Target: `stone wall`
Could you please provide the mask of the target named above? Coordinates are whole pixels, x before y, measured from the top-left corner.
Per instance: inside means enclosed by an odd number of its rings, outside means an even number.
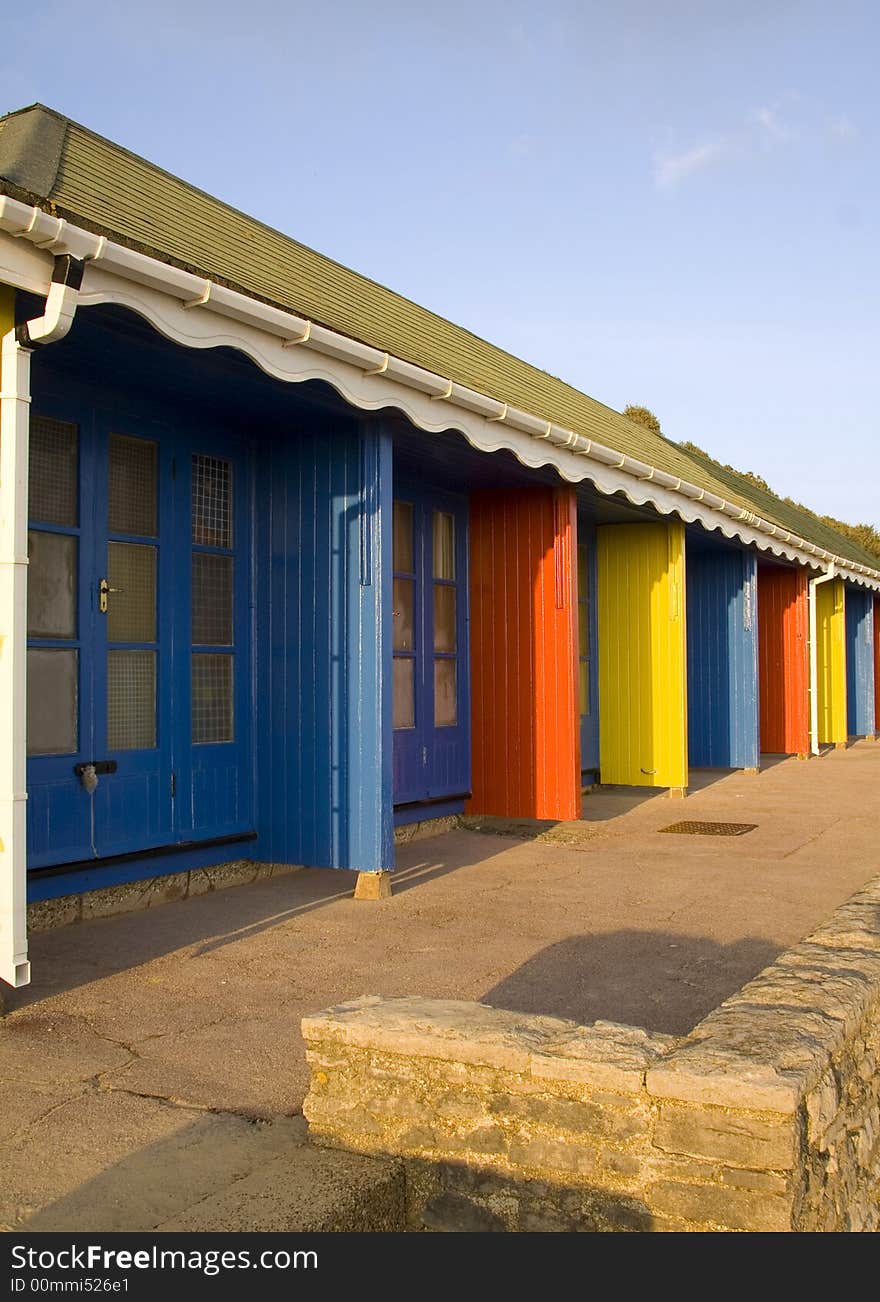
[[[880,878],[863,889],[802,943],[786,953],[680,1040],[602,1021],[589,1027],[453,1001],[364,997],[303,1020],[313,1082],[304,1108],[314,1140],[359,1151],[402,1155],[407,1173],[408,1222],[412,1229],[732,1231],[865,1231],[880,1228]]]
[[[143,910],[151,907],[298,871],[299,865],[260,863],[248,859],[229,862],[181,871],[30,903],[27,912],[28,933],[41,932],[96,918]]]

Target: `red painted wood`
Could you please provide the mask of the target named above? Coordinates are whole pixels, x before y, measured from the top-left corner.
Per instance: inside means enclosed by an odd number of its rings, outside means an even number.
[[[880,734],[880,597],[874,597],[873,613],[874,663],[874,691],[875,713],[875,730]]]
[[[760,709],[760,748],[764,753],[809,753],[809,644],[808,577],[805,570],[759,564],[758,580],[759,679]]]
[[[514,817],[569,819],[580,818],[580,765],[577,691],[576,510],[574,490],[535,489],[475,492],[470,499],[471,696],[472,700],[472,795],[468,812]]]

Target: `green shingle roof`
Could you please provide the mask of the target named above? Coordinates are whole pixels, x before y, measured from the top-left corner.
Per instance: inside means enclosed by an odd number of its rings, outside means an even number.
[[[752,486],[748,481],[636,424],[569,385],[420,306],[227,205],[104,138],[39,104],[0,119],[0,191],[25,199],[114,240],[292,312],[607,445],[696,484],[836,554],[877,569],[879,560],[808,513]]]

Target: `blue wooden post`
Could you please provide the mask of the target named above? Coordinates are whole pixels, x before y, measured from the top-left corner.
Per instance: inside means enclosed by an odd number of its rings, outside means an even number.
[[[846,587],[845,595],[848,734],[855,736],[875,735],[874,712],[874,677],[873,630],[874,610],[873,593],[864,590]]]
[[[687,552],[688,730],[689,765],[696,767],[721,767],[755,769],[759,767],[759,745],[757,601],[757,559],[751,552],[691,545]]]
[[[390,658],[392,582],[392,440],[382,423],[375,421],[361,424],[361,481],[358,508],[348,540],[351,551],[348,588],[347,701],[347,797],[342,811],[346,824],[339,837],[346,850],[341,866],[368,872],[393,868],[392,719]]]

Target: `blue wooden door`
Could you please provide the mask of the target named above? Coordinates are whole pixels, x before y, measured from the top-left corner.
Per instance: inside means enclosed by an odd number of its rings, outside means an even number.
[[[31,430],[28,635],[28,859],[31,869],[105,858],[248,830],[250,816],[247,595],[247,527],[243,461],[238,446],[161,425],[132,410],[99,411],[63,399],[55,411],[34,417]]]
[[[456,496],[401,487],[394,501],[393,586],[393,629],[394,801],[397,806],[462,797],[470,791],[470,717],[467,620],[467,502]]]
[[[579,696],[581,765],[582,774],[597,773],[599,768],[599,734],[597,652],[596,561],[595,527],[581,517],[578,522],[578,549],[577,560],[578,606]]]

